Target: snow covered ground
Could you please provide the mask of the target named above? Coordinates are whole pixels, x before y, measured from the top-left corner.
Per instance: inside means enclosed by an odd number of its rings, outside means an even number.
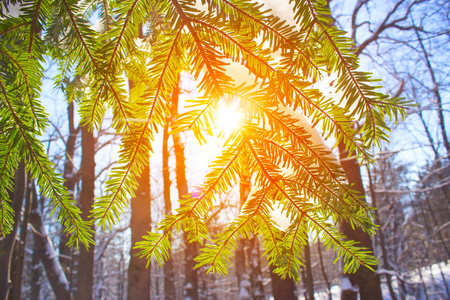
[[[406,293],[403,298],[406,300],[427,300],[424,291],[424,284],[428,295],[428,300],[442,300],[449,299],[444,282],[443,277],[446,279],[447,285],[450,288],[450,260],[447,264],[443,263],[433,265],[429,267],[423,268],[421,270],[422,280],[418,270],[410,273],[405,279],[405,285]],[[332,299],[336,300],[340,299],[340,286],[332,286]],[[382,285],[383,300],[393,300],[390,296],[388,288],[386,284]],[[328,294],[324,292],[320,292],[315,295],[315,300],[328,300]],[[393,287],[397,296],[397,299],[401,299],[399,296],[399,289],[396,277],[393,281]],[[386,281],[383,277],[381,281]],[[303,297],[298,298],[303,300]]]

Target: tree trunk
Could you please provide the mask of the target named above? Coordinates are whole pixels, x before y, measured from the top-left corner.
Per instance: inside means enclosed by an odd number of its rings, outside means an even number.
[[[40,293],[41,267],[39,253],[39,249],[37,246],[36,242],[34,242],[33,249],[31,265],[31,269],[30,282],[31,285],[30,300],[36,300],[40,299]],[[32,201],[34,200],[33,198]]]
[[[307,239],[304,251],[305,271],[304,282],[307,292],[307,299],[310,300],[314,300],[314,284],[312,272],[311,261],[311,253],[309,243]]]
[[[327,288],[328,299],[331,300],[332,300],[331,287],[324,265],[323,260],[321,246],[319,242],[317,242],[317,250],[319,258],[320,264],[321,272],[326,284]]]
[[[20,223],[21,213],[25,191],[26,174],[25,173],[25,163],[20,162],[15,172],[14,191],[10,193],[12,203],[11,205],[14,212],[14,223],[13,228],[9,234],[4,237],[0,244],[0,300],[7,299],[12,283],[10,282],[10,278],[12,255],[14,249],[15,241]]]
[[[359,289],[360,299],[369,300],[381,300],[382,296],[379,276],[374,272],[363,266],[361,266],[355,273],[349,274],[343,274],[341,285],[341,300],[350,300],[357,299],[358,291]],[[339,152],[341,165],[347,174],[348,182],[353,185],[353,189],[364,195],[364,188],[362,182],[359,164],[355,158],[349,158],[344,144],[340,141],[339,146]],[[353,229],[349,223],[344,222],[340,224],[341,230],[346,237],[351,240],[357,241],[359,246],[365,247],[373,252],[372,242],[370,236],[359,228]]]
[[[24,278],[23,274],[23,270],[25,257],[25,248],[27,237],[29,217],[31,209],[32,196],[30,182],[28,174],[27,176],[27,185],[25,201],[25,207],[23,215],[23,219],[21,225],[19,242],[16,248],[17,250],[17,255],[13,264],[14,268],[14,272],[13,287],[8,298],[12,300],[17,299],[21,299],[21,292]]]
[[[375,215],[375,219],[374,221],[377,226],[379,226],[378,233],[382,255],[383,267],[388,270],[392,270],[392,269],[388,261],[388,255],[385,242],[383,229],[378,211],[377,195],[375,193],[372,181],[371,171],[369,166],[367,166],[367,170],[369,179],[369,187],[372,204],[375,209],[374,213]],[[392,300],[397,300],[397,298],[392,285],[392,277],[388,272],[386,275],[386,281],[390,295]]]
[[[275,268],[272,264],[270,267],[271,274],[270,275],[271,277],[272,293],[274,300],[294,300],[298,299],[296,295],[296,288],[295,281],[291,278],[287,276],[284,280],[278,275],[273,272]]]
[[[68,106],[68,113],[69,135],[66,142],[66,148],[64,166],[64,185],[69,192],[73,199],[75,186],[77,180],[74,171],[74,164],[73,160],[75,151],[75,146],[78,133],[74,126],[74,102],[72,101]],[[66,233],[62,230],[60,235],[59,252],[59,260],[62,267],[65,273],[68,279],[70,274],[71,256],[71,249],[67,245],[69,239]]]
[[[34,229],[33,234],[36,246],[37,246],[40,259],[44,266],[48,279],[57,300],[67,300],[72,299],[69,289],[69,284],[60,264],[57,255],[54,250],[53,246],[45,228],[42,218],[41,210],[38,202],[36,189],[33,183],[32,192],[32,205],[30,217],[30,222]]]
[[[247,255],[249,263],[249,269],[252,298],[254,300],[261,300],[265,299],[264,287],[263,287],[261,267],[261,257],[259,249],[259,241],[257,236],[252,235],[252,239],[248,240]]]
[[[431,64],[428,52],[426,50],[421,37],[417,29],[414,29],[420,46],[424,55],[425,60],[426,64],[428,70],[433,84],[433,88],[432,90],[434,94],[437,107],[438,123],[441,133],[444,145],[446,149],[448,156],[450,153],[450,143],[446,132],[444,116],[444,111],[442,98],[440,93],[439,84],[436,79],[435,72]]]
[[[183,296],[187,299],[198,300],[198,274],[196,269],[194,269],[196,263],[193,259],[199,255],[199,248],[197,242],[189,243],[187,241],[187,234],[185,231],[184,235],[184,239],[187,243],[185,247],[185,278],[183,292]],[[174,145],[174,149],[176,161],[176,176],[179,199],[188,195],[188,186],[186,178],[186,174],[184,146],[181,140],[179,132],[177,132],[172,135]],[[172,116],[176,116],[178,113],[178,105],[180,89],[177,85],[172,94]]]
[[[262,280],[259,245],[258,238],[252,234],[252,237],[248,240],[239,240],[240,247],[236,254],[236,265],[238,260],[243,262],[238,263],[245,267],[241,274],[241,270],[237,271],[238,279],[240,289],[239,295],[241,298],[249,292],[249,294],[253,300],[258,300],[265,299],[265,295]],[[240,207],[242,207],[247,200],[251,189],[250,175],[246,174],[247,175],[241,175],[240,188]],[[249,268],[248,272],[244,269],[247,264]],[[250,286],[247,285],[249,280]],[[245,249],[245,251],[241,251],[241,249]],[[238,255],[243,256],[238,258]],[[248,264],[245,262],[248,261]]]
[[[168,132],[169,124],[164,127],[163,137],[162,164],[164,192],[165,214],[170,215],[172,214],[171,195],[170,191],[171,185],[170,179],[169,160],[169,155],[168,142],[169,136]],[[164,298],[168,300],[176,300],[176,290],[174,280],[173,260],[172,253],[171,249],[168,249],[168,258],[164,266]]]
[[[131,215],[130,222],[132,246],[137,242],[142,240],[142,236],[151,230],[151,206],[150,183],[150,174],[149,157],[147,156],[144,168],[140,177],[138,180],[138,187],[136,191],[136,196],[131,201]],[[139,251],[136,249],[130,248],[130,260],[128,268],[128,284],[127,299],[133,300],[135,299],[146,300],[150,300],[150,285],[151,281],[150,272],[151,268],[146,268],[146,259],[141,259],[136,255]]]
[[[235,252],[235,266],[238,285],[238,296],[239,300],[244,300],[251,299],[252,295],[251,291],[252,285],[251,287],[250,277],[247,269],[246,252],[245,250],[249,241],[243,238],[237,241],[237,248]],[[240,182],[240,204],[239,208],[241,209],[247,199],[251,188],[250,175],[241,175]]]
[[[95,148],[96,140],[92,132],[88,128],[87,126],[83,126],[81,130],[82,134],[82,149],[81,172],[82,187],[81,188],[79,203],[81,211],[81,216],[83,220],[88,220],[89,216],[95,197],[94,193],[95,189]],[[93,244],[88,251],[83,245],[80,249],[78,260],[77,293],[77,299],[82,300],[90,300],[93,296],[93,281],[94,283],[93,273],[95,245]],[[94,229],[94,224],[92,223],[91,228]],[[95,236],[92,237],[95,241]]]

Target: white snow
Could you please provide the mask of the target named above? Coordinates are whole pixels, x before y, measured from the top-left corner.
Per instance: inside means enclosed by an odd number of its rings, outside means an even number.
[[[353,291],[357,292],[358,290],[357,286],[353,286],[348,278],[349,277],[343,277],[341,280],[341,290],[346,290]]]
[[[448,285],[450,285],[450,260],[445,263],[435,264],[429,267],[424,267],[420,269],[427,291],[430,300],[439,300],[448,299],[446,294],[445,287],[442,277],[440,267]],[[405,274],[401,274],[403,279],[405,280],[406,291],[405,300],[426,300],[421,280],[419,274],[419,270],[415,270]],[[401,275],[389,270],[381,269],[376,272],[384,274],[388,273],[392,275],[393,287],[398,299],[399,299],[399,289],[397,276]],[[383,275],[382,278],[382,288],[383,300],[391,300],[391,298]],[[336,285],[331,287],[332,300],[336,300],[340,299],[341,288]],[[328,300],[328,296],[327,291],[324,290],[315,292],[315,300]],[[352,288],[348,279],[347,279],[340,283],[343,284],[343,288]]]

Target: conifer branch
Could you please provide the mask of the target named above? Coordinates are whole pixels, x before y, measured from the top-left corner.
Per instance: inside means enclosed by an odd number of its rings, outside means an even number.
[[[25,82],[25,86],[28,100],[29,103],[32,111],[32,113],[37,123],[39,123],[39,119],[35,110],[35,107],[30,94],[30,86],[28,82],[28,75],[24,70],[19,62],[11,55],[0,47],[0,52],[2,53],[10,59],[17,67],[22,75]]]
[[[152,119],[153,113],[154,115],[156,105],[159,100],[159,95],[166,73],[169,63],[172,58],[172,55],[183,27],[181,26],[177,33],[171,46],[170,50],[166,59],[164,65],[162,72],[160,76],[155,95],[153,99],[150,111],[147,118],[142,126],[142,129],[139,135],[136,145],[135,145],[130,157],[125,172],[115,190],[106,208],[98,219],[104,220],[109,213],[112,207],[114,206],[120,191],[121,191],[127,179],[128,175],[131,171],[132,167],[136,162],[136,158],[139,152],[139,149],[142,145],[143,140],[147,130],[149,130],[149,126]]]
[[[42,0],[38,0],[36,4],[36,5],[31,23],[30,30],[30,39],[28,47],[28,53],[31,54],[34,38],[34,34],[37,33],[38,29],[38,18]]]
[[[75,232],[74,237],[78,246],[78,240],[80,240],[84,243],[86,247],[89,247],[89,243],[92,243],[88,229],[80,227],[87,227],[81,219],[79,214],[74,213],[76,207],[64,201],[60,194],[60,190],[53,183],[53,181],[49,174],[54,173],[43,166],[40,158],[35,152],[31,142],[28,137],[20,119],[17,115],[10,102],[4,85],[0,82],[0,87],[5,98],[5,102],[19,130],[20,134],[25,142],[34,162],[38,167],[40,171],[40,174],[47,184],[50,186],[51,190],[52,198],[57,201],[59,205],[63,208],[64,213],[69,217],[70,225],[74,227]],[[64,191],[66,190],[62,187],[61,187]]]
[[[352,69],[348,64],[347,60],[343,56],[343,55],[331,36],[330,35],[322,22],[318,19],[315,11],[312,5],[310,0],[306,0],[307,3],[310,10],[311,15],[317,24],[321,27],[322,31],[326,36],[328,40],[332,46],[336,54],[339,58],[344,68],[357,90],[364,102],[371,121],[372,126],[373,130],[372,136],[372,140],[376,140],[376,130],[375,132],[376,125],[375,118],[372,111],[371,102],[366,96],[362,90],[359,83],[353,74]]]
[[[223,97],[224,93],[216,77],[215,71],[212,66],[209,58],[205,51],[203,44],[201,40],[198,36],[196,31],[193,27],[191,23],[191,19],[185,13],[177,0],[171,0],[183,22],[187,27],[196,44],[205,64],[220,97]]]
[[[316,71],[319,71],[319,68],[313,63],[309,57],[305,54],[290,40],[277,30],[276,30],[269,25],[256,18],[255,18],[243,10],[241,9],[236,5],[227,0],[220,0],[222,1],[231,7],[238,11],[243,15],[244,15],[260,25],[261,26],[267,30],[272,32],[276,35],[280,37],[282,39],[288,44],[289,44],[291,48],[297,50],[299,53],[301,55],[307,60]]]

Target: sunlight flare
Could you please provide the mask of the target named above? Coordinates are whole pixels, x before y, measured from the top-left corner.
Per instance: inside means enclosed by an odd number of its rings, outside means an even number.
[[[239,106],[240,102],[238,98],[235,98],[230,101],[224,102],[226,101],[220,101],[218,106],[217,113],[217,127],[221,133],[227,133],[239,128],[241,123],[242,115],[239,111]]]

